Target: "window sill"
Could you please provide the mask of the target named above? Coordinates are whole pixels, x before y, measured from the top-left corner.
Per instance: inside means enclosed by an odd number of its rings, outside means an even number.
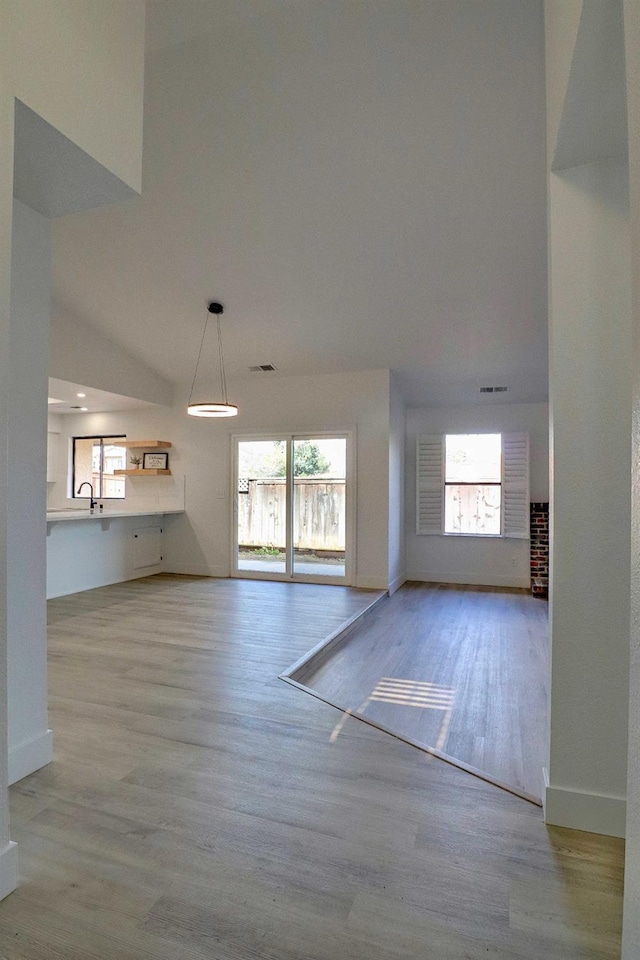
[[[445,532],[440,535],[444,537],[459,538],[490,539],[505,539],[503,534],[491,534],[471,533]]]

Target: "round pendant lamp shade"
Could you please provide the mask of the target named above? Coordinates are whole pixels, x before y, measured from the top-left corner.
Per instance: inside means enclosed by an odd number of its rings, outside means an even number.
[[[224,309],[222,304],[211,301],[208,305],[204,328],[199,350],[187,409],[187,413],[192,416],[204,418],[215,418],[232,417],[238,415],[238,407],[228,401],[222,342],[220,319]],[[198,402],[193,402],[193,395],[206,336],[210,314],[216,317],[218,348],[218,354],[220,385],[220,394],[216,397],[213,388],[210,392],[211,399]]]
[[[188,403],[187,413],[192,416],[203,417],[232,417],[238,415],[238,408],[235,404],[206,402],[204,403]]]

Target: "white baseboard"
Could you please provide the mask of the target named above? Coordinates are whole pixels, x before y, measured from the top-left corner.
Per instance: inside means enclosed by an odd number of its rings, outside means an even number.
[[[392,596],[408,579],[406,575],[402,574],[390,582],[388,589],[389,596]]]
[[[488,570],[478,574],[474,573],[466,574],[458,572],[428,571],[409,571],[406,576],[406,580],[413,581],[466,585],[510,587],[530,589],[530,576],[511,576],[495,575]]]
[[[0,901],[6,897],[18,887],[18,855],[17,844],[10,841],[0,853]]]
[[[219,578],[229,578],[230,574],[230,570],[228,566],[222,567],[211,567],[204,564],[195,564],[173,563],[171,564],[166,564],[162,572],[167,574]]]
[[[616,837],[625,837],[626,800],[622,797],[589,793],[547,785],[545,792],[544,803],[545,823]]]
[[[20,780],[51,762],[53,758],[53,731],[49,729],[37,737],[9,749],[8,764],[8,781],[10,785]]]

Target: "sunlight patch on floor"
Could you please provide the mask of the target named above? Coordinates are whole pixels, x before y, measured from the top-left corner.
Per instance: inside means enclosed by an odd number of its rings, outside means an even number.
[[[455,688],[444,686],[429,682],[390,678],[382,678],[377,684],[368,700],[389,703],[394,703],[404,706],[413,706],[425,709],[435,709],[448,710],[452,708],[456,691]]]

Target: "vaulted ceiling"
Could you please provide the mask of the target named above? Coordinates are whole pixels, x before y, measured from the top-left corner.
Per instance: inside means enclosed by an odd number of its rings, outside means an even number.
[[[229,380],[250,376],[249,365],[274,363],[277,376],[391,367],[411,405],[476,402],[483,385],[507,386],[506,401],[546,399],[546,216],[542,5],[534,0],[152,0],[148,4],[143,196],[116,207],[62,218],[54,223],[54,307],[102,330],[165,377],[183,385],[191,378],[208,299],[225,303],[224,331]]]

